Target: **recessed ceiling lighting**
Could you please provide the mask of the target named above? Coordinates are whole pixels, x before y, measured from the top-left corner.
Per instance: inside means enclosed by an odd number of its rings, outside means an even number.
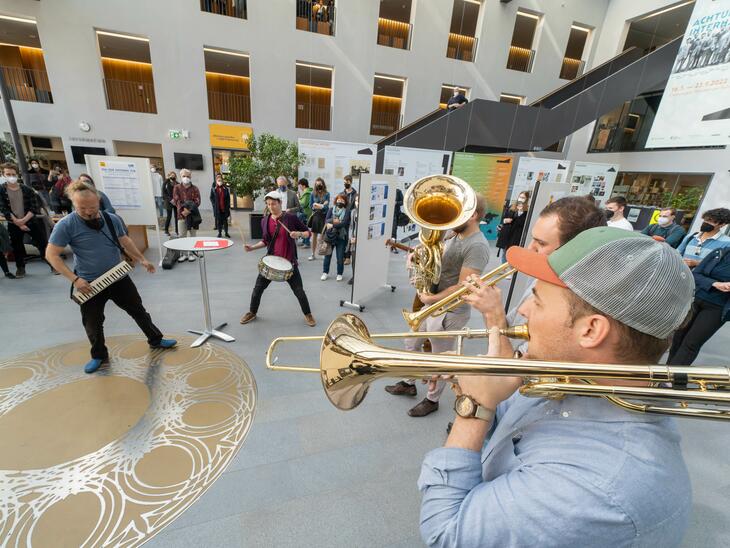
[[[31,19],[26,19],[22,18],[3,15],[0,15],[0,19],[2,19],[19,22],[30,24],[36,24],[36,21]]]
[[[296,62],[296,66],[300,66],[305,67],[319,69],[332,71],[335,70],[331,67],[322,66],[299,62]]]
[[[522,16],[539,20],[541,18],[537,15],[531,14],[532,13],[527,13],[522,11],[518,11],[517,14],[518,15]]]
[[[212,48],[204,47],[204,51],[205,51],[213,53],[217,53],[234,56],[249,58],[250,56],[247,54],[216,49]]]
[[[114,33],[105,31],[101,31],[97,30],[96,32],[98,35],[102,35],[121,38],[133,40],[149,42],[150,40],[147,38],[141,37],[122,34]]]

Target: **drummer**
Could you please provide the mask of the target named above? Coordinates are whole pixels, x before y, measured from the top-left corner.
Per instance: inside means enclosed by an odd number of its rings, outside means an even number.
[[[304,315],[306,324],[313,328],[316,323],[311,311],[297,264],[296,238],[308,238],[312,236],[308,229],[296,215],[288,213],[282,210],[281,195],[276,191],[271,191],[266,195],[265,200],[268,212],[262,220],[262,226],[263,240],[254,245],[244,244],[245,250],[249,252],[267,247],[267,255],[272,255],[283,259],[282,264],[285,269],[291,268],[292,274],[287,281],[298,301]],[[259,273],[252,293],[249,311],[241,317],[240,324],[246,324],[256,319],[262,294],[269,285],[272,280]]]

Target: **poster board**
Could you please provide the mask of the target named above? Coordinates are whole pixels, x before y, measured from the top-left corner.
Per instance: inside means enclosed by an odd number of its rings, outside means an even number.
[[[514,158],[510,156],[492,155],[455,152],[453,160],[452,174],[466,181],[476,191],[485,197],[486,201],[485,218],[480,226],[487,240],[497,240],[497,228],[501,220],[502,213],[510,181]]]
[[[343,177],[348,174],[353,177],[353,186],[357,185],[358,175],[375,171],[376,146],[371,144],[332,141],[298,138],[298,152],[305,155],[305,161],[300,163],[298,170],[298,177],[307,179],[312,188],[317,177],[324,179],[331,196],[343,192],[344,188]]]
[[[517,167],[515,171],[515,176],[511,195],[510,202],[514,203],[521,192],[528,191],[533,192],[537,182],[546,183],[563,183],[567,182],[571,161],[527,156],[523,156],[519,158]]]
[[[619,164],[607,164],[584,162],[575,162],[570,179],[570,194],[585,195],[590,194],[594,196],[596,203],[599,207],[604,204],[606,200],[610,198],[619,169]]]
[[[397,187],[404,193],[411,184],[421,178],[431,175],[449,173],[452,153],[448,151],[391,146],[385,146],[383,174],[397,176]],[[396,240],[401,241],[416,236],[419,231],[418,225],[412,223],[404,227],[397,227]]]
[[[679,50],[646,142],[645,148],[714,146],[730,144],[730,16],[730,0],[696,0]]]
[[[398,182],[396,175],[362,174],[360,178],[360,192],[358,208],[358,217],[354,274],[351,300],[346,304],[362,308],[362,302],[387,285],[389,263],[391,254],[385,244],[391,235],[395,197],[395,190]]]

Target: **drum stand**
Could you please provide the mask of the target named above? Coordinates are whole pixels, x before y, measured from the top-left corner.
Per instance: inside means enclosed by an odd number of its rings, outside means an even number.
[[[188,332],[200,335],[191,345],[192,348],[199,347],[211,337],[217,338],[226,342],[234,342],[235,338],[218,330],[227,325],[227,322],[221,324],[214,328],[212,326],[206,269],[205,264],[205,252],[194,252],[198,258],[201,280],[204,314],[205,327],[203,331],[195,330],[188,330]]]

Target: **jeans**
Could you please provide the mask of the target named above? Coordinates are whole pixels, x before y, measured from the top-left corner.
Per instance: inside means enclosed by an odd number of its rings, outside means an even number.
[[[41,258],[45,260],[45,255],[47,242],[46,235],[46,230],[42,221],[36,218],[32,218],[25,225],[31,230],[28,232],[23,231],[13,223],[8,223],[8,230],[17,268],[24,268],[26,257],[24,238],[26,234],[30,234],[33,244],[39,251]]]
[[[163,198],[160,196],[156,196],[154,197],[159,219],[165,216],[165,208]]]
[[[296,264],[293,268],[293,273],[287,282],[297,298],[303,313],[307,315],[311,313],[309,303],[303,287],[303,280]],[[251,298],[250,307],[250,312],[256,314],[258,310],[263,293],[272,281],[259,274],[256,280]]]
[[[110,300],[132,317],[147,337],[148,343],[153,346],[158,344],[162,338],[162,333],[153,323],[149,314],[145,309],[136,287],[128,275],[114,283],[81,305],[82,322],[91,345],[91,359],[108,359],[108,351],[106,347],[103,328],[104,316],[105,303]]]
[[[338,238],[334,245],[332,254],[325,256],[323,262],[323,273],[329,274],[332,255],[336,253],[337,261],[337,275],[342,275],[344,272],[344,266],[345,252],[347,245],[347,239]]]
[[[169,229],[172,219],[177,219],[177,210],[175,206],[170,203],[168,203],[166,207],[167,211],[167,216],[165,224],[165,232],[169,234]],[[179,234],[176,222],[174,226],[176,234]]]
[[[693,304],[693,315],[685,327],[675,332],[667,361],[667,365],[692,365],[704,343],[708,341],[724,324],[722,317],[722,306],[696,299]]]
[[[300,212],[296,214],[298,215],[297,216],[302,223],[306,225],[307,225],[308,218],[306,214],[304,212]],[[310,247],[311,245],[311,238],[307,237],[309,238],[302,238],[302,243],[304,247]]]

